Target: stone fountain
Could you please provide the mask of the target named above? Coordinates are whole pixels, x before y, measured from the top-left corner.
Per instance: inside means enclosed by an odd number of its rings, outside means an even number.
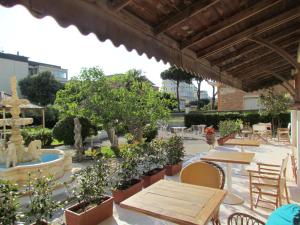
[[[12,117],[7,119],[0,119],[0,127],[7,126],[11,126],[11,135],[9,140],[6,144],[5,140],[0,141],[0,179],[7,179],[18,183],[22,183],[26,181],[29,172],[33,172],[39,170],[41,171],[43,175],[51,174],[56,178],[63,176],[65,171],[70,171],[72,160],[70,155],[65,154],[63,151],[55,149],[41,149],[41,140],[35,140],[30,143],[26,149],[23,143],[23,138],[20,131],[20,126],[32,124],[33,120],[32,118],[20,118],[20,105],[25,104],[29,104],[29,101],[25,99],[19,99],[17,92],[17,82],[15,76],[11,78],[11,88],[12,94],[11,98],[2,100],[1,104],[10,108],[10,113]]]

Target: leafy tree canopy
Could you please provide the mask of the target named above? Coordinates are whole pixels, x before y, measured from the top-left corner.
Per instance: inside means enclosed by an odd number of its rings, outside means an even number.
[[[36,75],[28,76],[22,80],[19,81],[19,84],[22,95],[27,98],[32,103],[44,106],[55,103],[54,102],[57,91],[63,88],[63,84],[57,81],[51,73],[51,72],[47,71],[46,72],[42,72]]]
[[[176,66],[171,66],[170,68],[166,70],[161,73],[161,78],[164,80],[168,79],[178,81],[178,82],[182,82],[191,83],[194,76],[191,74],[181,69],[174,67]]]

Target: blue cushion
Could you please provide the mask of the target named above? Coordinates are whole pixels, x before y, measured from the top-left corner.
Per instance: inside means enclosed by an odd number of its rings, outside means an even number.
[[[266,225],[300,225],[300,206],[299,206],[296,204],[289,204],[281,207],[280,207],[273,212],[269,217]]]

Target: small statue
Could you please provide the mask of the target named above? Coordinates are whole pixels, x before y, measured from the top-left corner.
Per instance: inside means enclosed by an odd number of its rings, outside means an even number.
[[[41,140],[34,140],[33,142],[32,140],[28,146],[29,147],[25,150],[26,152],[26,154],[24,156],[24,161],[32,161],[40,159],[41,154],[41,150],[42,146]]]
[[[6,159],[6,166],[7,168],[14,167],[16,166],[17,162],[17,158],[16,147],[14,143],[10,141],[9,140],[8,145]]]
[[[74,118],[74,146],[76,149],[76,150],[80,151],[81,150],[83,146],[82,142],[82,138],[81,133],[82,127],[78,118]]]

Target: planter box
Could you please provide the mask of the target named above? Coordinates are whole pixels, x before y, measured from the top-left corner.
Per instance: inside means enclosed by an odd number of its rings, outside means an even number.
[[[142,176],[144,181],[143,184],[144,188],[145,188],[153,184],[162,179],[164,179],[165,173],[165,169],[155,169],[152,171],[150,171],[154,173],[150,175],[144,175]]]
[[[113,212],[113,197],[111,197],[107,196],[107,199],[99,205],[93,206],[95,207],[90,208],[83,212],[79,213],[75,212],[78,210],[83,206],[83,203],[77,204],[65,210],[65,214],[66,224],[69,225],[96,225],[98,224],[104,220],[112,216]]]
[[[182,161],[178,163],[173,165],[166,165],[165,167],[166,171],[166,175],[168,176],[172,176],[177,174],[181,171],[182,167],[182,165],[183,161]]]
[[[217,142],[218,140],[218,145],[224,145],[224,144],[227,140],[235,138],[235,135],[237,134],[233,133],[231,134],[230,134],[224,137],[218,139]]]
[[[138,192],[142,190],[143,186],[143,180],[137,180],[139,181],[130,187],[124,190],[118,190],[112,191],[112,194],[114,198],[114,202],[118,204],[124,200],[130,197]]]

